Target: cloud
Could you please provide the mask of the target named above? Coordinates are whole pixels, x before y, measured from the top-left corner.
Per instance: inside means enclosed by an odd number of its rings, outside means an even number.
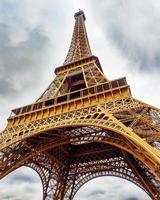
[[[106,192],[104,191],[106,190],[97,189],[99,190],[95,189],[95,190],[91,192],[87,195],[87,199],[88,198],[94,199],[93,198],[97,199],[103,197]]]
[[[135,185],[123,179],[120,179],[116,177],[108,177],[95,178],[84,185],[77,193],[75,197],[75,199],[82,200],[86,200],[90,199],[95,200],[110,200],[114,199],[119,200],[150,200],[150,199],[147,194],[140,189]]]
[[[133,1],[131,0],[127,1],[123,0],[117,1],[115,0],[111,1],[107,0],[99,2],[98,0],[94,0],[92,4],[93,11],[100,14],[95,16],[98,17],[98,22],[103,28],[104,33],[107,39],[110,39],[113,44],[118,48],[122,55],[130,61],[132,61],[135,66],[142,70],[147,70],[160,69],[160,50],[158,45],[156,45],[160,43],[160,5],[159,1],[155,0],[156,1],[144,0],[141,1],[137,0]]]
[[[37,174],[36,172],[35,172],[31,169],[24,167],[13,172],[8,176],[3,179],[0,184],[0,196],[2,200],[29,200],[27,199],[34,200],[38,200],[42,199],[42,185],[40,179]]]
[[[0,61],[0,72],[1,70],[0,77],[0,97],[5,98],[16,97],[18,93],[21,93],[24,89],[24,88],[28,89],[39,82],[39,79],[42,77],[43,71],[42,72],[43,65],[39,65],[39,63],[42,63],[42,55],[44,50],[47,49],[47,45],[49,45],[49,38],[40,30],[36,28],[32,30],[27,32],[27,38],[23,41],[19,42],[19,44],[15,46],[12,42],[12,40],[10,37],[10,33],[14,27],[7,26],[9,25],[0,24],[0,44],[1,42],[0,51],[1,56]]]

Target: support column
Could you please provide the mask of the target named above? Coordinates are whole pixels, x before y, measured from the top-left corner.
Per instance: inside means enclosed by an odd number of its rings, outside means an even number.
[[[43,200],[72,200],[73,198],[72,192],[74,183],[74,181],[70,175],[69,176],[70,170],[69,165],[66,167],[67,166],[59,168],[56,174],[52,173],[52,171],[51,170],[47,180],[47,187],[45,193],[44,191],[44,195]]]

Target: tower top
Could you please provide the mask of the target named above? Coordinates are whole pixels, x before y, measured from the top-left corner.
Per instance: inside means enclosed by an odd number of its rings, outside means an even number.
[[[80,8],[79,11],[74,14],[75,20],[78,16],[82,16],[84,21],[86,20],[86,18],[84,13]]]
[[[86,18],[84,12],[81,10],[80,10],[74,14],[75,20],[75,24],[74,29],[70,46],[67,56],[65,60],[64,65],[72,63],[88,57],[92,56],[92,55],[90,47],[86,30],[85,26],[85,22]]]

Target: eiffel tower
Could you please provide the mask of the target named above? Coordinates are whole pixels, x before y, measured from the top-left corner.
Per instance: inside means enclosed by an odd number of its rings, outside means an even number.
[[[94,56],[91,51],[85,27],[85,13],[81,10],[75,14],[75,24],[70,47],[67,56],[63,65],[55,69],[55,78],[44,92],[35,103],[18,108],[12,110],[5,130],[0,133],[0,179],[22,166],[27,166],[35,170],[40,176],[43,186],[43,200],[73,200],[76,193],[85,183],[94,178],[102,176],[113,176],[120,177],[134,183],[144,190],[154,200],[160,200],[160,110],[136,99],[131,95],[130,89],[125,77],[114,80],[109,80],[104,74],[100,63],[98,57]]]

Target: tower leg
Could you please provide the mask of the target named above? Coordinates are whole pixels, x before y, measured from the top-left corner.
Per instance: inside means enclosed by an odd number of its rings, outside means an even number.
[[[68,184],[68,172],[69,170],[67,166],[60,162],[56,162],[56,160],[51,156],[46,155],[48,154],[41,154],[38,156],[36,156],[26,164],[28,166],[32,168],[36,171],[37,171],[40,177],[41,177],[43,188],[43,200],[70,200],[67,198],[65,198],[66,193]]]
[[[60,167],[57,174],[52,173],[52,171],[51,170],[49,177],[48,175],[47,185],[46,192],[45,190],[43,200],[71,200],[73,199],[72,190],[73,182],[68,175],[69,173],[69,169],[65,167],[62,167],[61,169]]]

